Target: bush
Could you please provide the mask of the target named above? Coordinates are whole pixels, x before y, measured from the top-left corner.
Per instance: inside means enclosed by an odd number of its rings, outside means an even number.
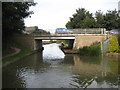
[[[118,40],[119,45],[120,47],[120,34],[117,34],[116,36]]]
[[[56,41],[54,41],[50,40],[49,43],[56,43]]]
[[[101,50],[100,45],[92,45],[90,46],[84,46],[84,47],[79,49],[79,53],[80,55],[93,56],[97,56],[101,55]]]
[[[118,41],[116,37],[114,36],[112,36],[110,41],[109,48],[109,52],[117,52],[119,49]]]

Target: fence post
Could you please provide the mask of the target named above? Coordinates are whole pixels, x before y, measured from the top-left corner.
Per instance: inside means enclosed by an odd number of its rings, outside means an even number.
[[[101,34],[103,34],[103,27],[101,30]]]
[[[104,27],[104,34],[106,34],[106,29]]]
[[[86,33],[86,28],[85,30],[85,35]]]

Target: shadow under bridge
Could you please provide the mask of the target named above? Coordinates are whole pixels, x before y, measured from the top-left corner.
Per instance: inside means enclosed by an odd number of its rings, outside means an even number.
[[[76,35],[64,35],[66,34],[61,35],[57,34],[59,35],[34,35],[34,50],[41,50],[39,51],[43,50],[42,41],[43,40],[68,40],[68,48],[72,49],[74,44],[75,36]]]

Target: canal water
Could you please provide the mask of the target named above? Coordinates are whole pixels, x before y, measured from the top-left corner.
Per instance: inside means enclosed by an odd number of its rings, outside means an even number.
[[[36,53],[29,56],[25,57],[20,60],[13,63],[3,68],[3,72],[2,76],[3,78],[2,83],[3,88],[118,88],[118,62],[117,58],[113,57],[114,58],[104,57],[89,57],[76,55],[74,54],[70,54],[66,55],[59,49],[58,44],[53,43],[53,44],[44,45],[44,49],[43,53]]]

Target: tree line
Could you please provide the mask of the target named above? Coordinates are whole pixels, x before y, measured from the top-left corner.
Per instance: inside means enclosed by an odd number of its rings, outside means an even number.
[[[83,8],[78,8],[77,10],[76,8],[76,13],[73,14],[71,18],[70,16],[70,20],[66,23],[66,27],[69,29],[82,28],[106,28],[107,30],[116,29],[120,28],[120,16],[118,15],[118,11],[114,10],[108,10],[104,15],[103,12],[100,10],[96,11],[95,15],[93,18],[93,13],[91,13],[85,9]]]
[[[29,2],[2,2],[2,40],[3,52],[5,48],[6,50],[12,46],[11,44],[13,44],[13,38],[12,38],[15,32],[16,33],[21,33],[24,29],[25,28],[24,23],[24,19],[28,17],[32,14],[33,14],[33,12],[29,10],[29,7],[37,5],[35,4],[37,3]]]
[[[12,36],[13,33],[18,32],[22,32],[20,31],[24,30],[25,26],[24,25],[24,18],[25,18],[31,15],[32,14],[34,13],[31,11],[29,11],[29,7],[31,6],[35,6],[36,4],[37,3],[29,2],[3,2],[2,5],[2,33],[3,39],[4,39],[8,38],[7,39]]]

